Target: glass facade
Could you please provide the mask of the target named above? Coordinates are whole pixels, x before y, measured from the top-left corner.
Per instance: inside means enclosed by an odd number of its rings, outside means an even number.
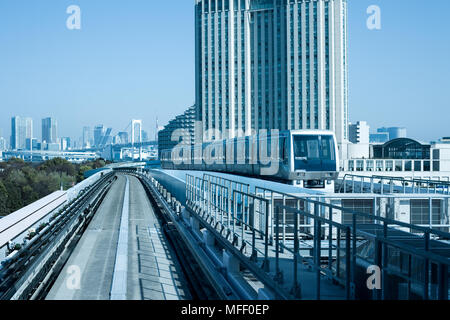
[[[346,127],[348,123],[346,49],[347,51],[347,11],[346,0],[246,0],[196,0],[197,25],[197,108],[198,120],[202,120],[204,133],[211,129],[218,129],[224,133],[221,137],[214,137],[210,134],[204,134],[204,140],[250,135],[252,130],[269,129],[318,129],[335,131],[339,143],[348,137]]]
[[[423,145],[420,143],[411,139],[404,138],[400,138],[388,142],[383,145],[377,145],[373,146],[374,158],[379,159],[417,159],[415,160],[424,159],[430,159],[430,155],[431,145]]]

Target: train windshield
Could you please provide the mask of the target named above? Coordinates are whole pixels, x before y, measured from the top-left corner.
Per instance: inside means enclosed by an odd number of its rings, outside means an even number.
[[[314,135],[295,135],[293,143],[294,147],[294,154],[295,160],[302,160],[306,161],[317,160],[335,160],[335,149],[333,136],[327,135],[320,136]]]

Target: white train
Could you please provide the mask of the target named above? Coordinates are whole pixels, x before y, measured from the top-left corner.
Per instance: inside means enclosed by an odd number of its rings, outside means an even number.
[[[276,134],[257,135],[193,145],[178,146],[171,150],[165,150],[161,152],[161,164],[163,169],[180,170],[192,170],[211,171],[250,176],[297,185],[308,188],[324,188],[338,178],[339,160],[336,139],[334,133],[329,131],[305,130],[292,130],[288,131],[281,131]]]

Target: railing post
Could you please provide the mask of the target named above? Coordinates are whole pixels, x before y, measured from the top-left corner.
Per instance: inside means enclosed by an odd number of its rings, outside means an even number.
[[[279,207],[278,205],[275,209],[275,226],[276,230],[275,247],[275,263],[276,265],[275,270],[276,268],[275,275],[275,281],[282,283],[282,277],[279,266],[279,254],[281,250],[280,249],[280,237],[279,233],[280,227],[280,218]]]
[[[333,234],[332,236],[333,230],[333,224],[332,226],[333,218],[333,211],[332,207],[329,207],[329,228],[328,241],[329,239],[328,247],[329,245],[328,252],[328,267],[331,273],[332,267],[332,255],[333,249],[332,251],[333,241],[332,243]]]
[[[345,265],[346,277],[345,282],[346,280],[346,296],[347,300],[351,300],[352,299],[351,290],[351,272],[350,268],[351,258],[351,231],[350,227],[346,227],[346,245],[345,243],[346,250],[345,261],[346,259]]]
[[[444,264],[440,263],[439,262],[438,269],[438,299],[442,301],[447,300],[448,300],[448,266]]]
[[[320,300],[321,296],[321,220],[317,218],[316,224],[315,222],[316,228],[315,236],[316,240],[315,252],[316,260],[316,296],[317,300]]]
[[[232,186],[230,182],[228,190],[227,208],[227,225],[229,229],[230,227],[230,218],[232,207]]]
[[[269,255],[268,251],[269,241],[269,234],[268,236],[269,230],[269,224],[268,226],[269,220],[269,210],[270,206],[268,202],[266,202],[266,214],[265,221],[266,219],[265,228],[265,255],[263,267],[265,272],[269,272],[270,270],[269,260],[268,255]]]
[[[354,298],[355,291],[356,275],[356,265],[357,247],[356,234],[357,223],[356,218],[357,218],[356,214],[353,214],[352,217],[352,265],[351,269],[352,289],[352,297]]]
[[[298,227],[299,223],[298,218],[299,213],[296,211],[294,214],[294,260],[293,262],[294,282],[292,290],[292,295],[293,295],[298,298],[302,297],[301,296],[301,289],[298,280],[298,274],[299,252],[299,246]],[[298,205],[299,208],[299,201],[297,201]]]
[[[387,277],[388,275],[387,271],[388,265],[388,249],[387,245],[385,241],[383,241],[382,250],[382,281],[382,300],[387,300],[388,298],[388,292],[387,287],[388,281]],[[387,217],[384,217],[383,224],[383,240],[387,240],[388,238],[388,232]]]
[[[375,239],[374,243],[375,245],[375,265],[381,269],[382,261],[382,249],[383,247],[381,242]],[[380,300],[381,296],[380,295],[380,290],[376,289],[374,289],[373,292],[373,299],[376,300]],[[382,290],[384,290],[384,286],[382,286]]]
[[[256,236],[255,219],[256,212],[255,207],[255,200],[253,200],[253,204],[251,205],[250,209],[252,213],[252,254],[250,258],[251,261],[256,262],[257,260],[256,240]]]
[[[233,222],[232,228],[233,234],[234,236],[235,232],[236,221],[237,213],[237,198],[238,198],[235,192],[233,192],[233,210],[232,218]]]
[[[282,237],[283,241],[283,245],[285,245],[286,237],[286,208],[285,210],[286,204],[286,197],[283,193],[283,224],[282,228],[283,232],[282,231],[283,235]]]
[[[424,296],[424,300],[428,300],[429,298],[429,259],[425,258],[424,261],[425,264],[424,269],[424,293],[423,291]],[[430,235],[429,231],[425,231],[424,236],[424,244],[425,250],[428,254],[429,250]]]

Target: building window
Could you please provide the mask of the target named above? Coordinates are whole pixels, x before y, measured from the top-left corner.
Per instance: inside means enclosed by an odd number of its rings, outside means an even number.
[[[342,199],[342,207],[358,213],[373,214],[373,199]],[[352,224],[353,218],[353,214],[351,213],[343,212],[342,219],[342,224]],[[373,219],[358,215],[356,217],[356,221],[358,224],[367,223],[373,223]]]
[[[384,171],[384,165],[383,161],[378,161],[380,160],[376,161],[376,171]]]
[[[440,158],[440,151],[439,149],[435,149],[434,151],[433,149],[433,159],[435,160],[439,160]]]
[[[405,164],[405,171],[412,171],[412,161],[406,161]]]
[[[424,161],[424,166],[423,171],[429,172],[430,171],[431,171],[430,161]]]
[[[350,171],[354,171],[354,161],[352,160],[351,159],[348,163],[348,170]]]
[[[391,160],[387,161],[386,162],[386,171],[388,172],[392,172],[393,170],[393,161]]]
[[[363,171],[364,169],[364,160],[357,160],[356,163],[356,171]]]
[[[430,225],[430,203],[429,199],[411,199],[411,224],[420,225]],[[432,200],[432,209],[431,216],[433,225],[440,224],[441,222],[441,200]]]
[[[438,172],[436,171],[440,171],[440,161],[433,161],[433,171]]]
[[[414,164],[414,171],[418,172],[422,171],[422,168],[421,161],[415,161]]]

